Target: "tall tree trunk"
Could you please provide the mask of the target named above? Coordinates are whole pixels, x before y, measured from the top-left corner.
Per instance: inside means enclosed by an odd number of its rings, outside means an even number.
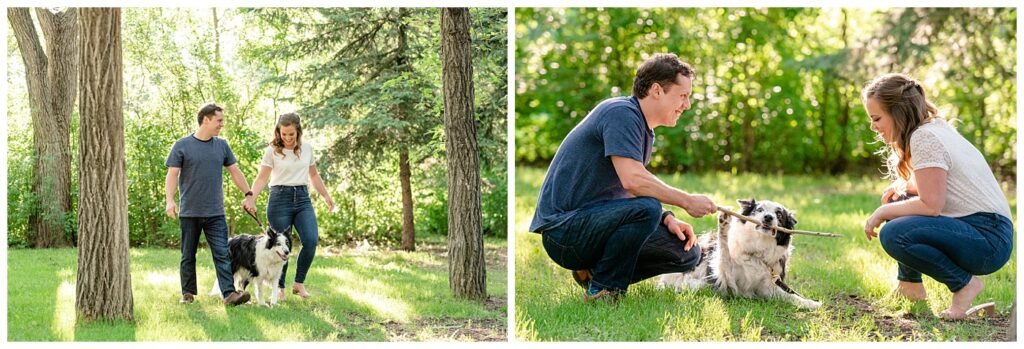
[[[68,246],[74,242],[65,235],[65,223],[71,206],[70,181],[70,119],[76,96],[78,67],[79,31],[76,9],[67,9],[62,12],[54,13],[44,9],[37,9],[37,15],[47,44],[44,52],[31,17],[30,10],[26,8],[8,8],[8,17],[20,48],[25,67],[32,116],[34,163],[33,191],[38,207],[31,214],[29,221],[31,231],[30,244],[34,247],[53,247]]]
[[[79,226],[80,236],[76,299],[77,312],[83,319],[133,320],[133,297],[131,289],[127,211],[127,194],[125,170],[124,123],[122,111],[122,81],[121,14],[118,8],[89,8],[81,10],[82,42],[81,58],[80,137],[80,170]]]
[[[479,153],[473,109],[473,76],[471,50],[470,15],[467,8],[443,8],[441,12],[441,48],[443,83],[445,142],[448,159],[448,227],[449,285],[455,297],[470,299],[486,299],[486,275],[483,248],[480,188]]]
[[[411,172],[409,158],[409,150],[407,144],[400,144],[399,155],[400,178],[402,190],[403,216],[401,249],[405,251],[415,251],[415,245],[414,202],[413,204],[411,185]],[[408,40],[407,25],[405,21],[408,14],[408,9],[402,8],[398,8],[399,17],[397,22],[398,30],[398,42],[396,50],[397,56],[395,60],[396,70],[408,73],[412,73],[412,69],[407,63],[406,52]],[[407,103],[401,103],[398,107],[398,115],[404,120],[410,108]]]
[[[399,156],[399,164],[402,195],[403,217],[401,249],[405,251],[415,251],[415,232],[413,212],[413,202],[411,186],[411,172],[409,160],[409,151],[404,145],[400,145]]]

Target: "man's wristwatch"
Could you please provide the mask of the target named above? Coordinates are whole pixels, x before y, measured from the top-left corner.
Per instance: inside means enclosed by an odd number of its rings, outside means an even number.
[[[253,196],[254,195],[252,191],[248,191],[245,193],[245,197]]]
[[[662,214],[661,216],[660,223],[664,224],[664,220],[666,217],[667,216],[671,216],[675,217],[673,212],[668,210],[665,210]]]

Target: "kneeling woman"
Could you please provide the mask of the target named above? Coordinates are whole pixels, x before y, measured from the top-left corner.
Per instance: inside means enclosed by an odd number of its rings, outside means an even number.
[[[310,183],[325,200],[329,210],[333,211],[334,203],[326,189],[316,167],[312,146],[302,142],[302,129],[299,116],[294,113],[287,113],[280,116],[274,130],[274,138],[270,145],[266,148],[259,172],[251,188],[257,196],[264,189],[269,177],[270,195],[266,210],[268,223],[276,231],[289,234],[292,227],[297,231],[302,247],[297,260],[296,272],[292,293],[308,299],[309,295],[304,286],[306,275],[313,261],[318,240],[318,231],[316,217],[308,192],[308,187]],[[279,286],[280,298],[284,298],[284,290],[288,264],[283,265]]]
[[[974,275],[990,274],[998,270],[1008,261],[1012,248],[1013,229],[1009,205],[982,154],[942,118],[938,116],[936,107],[926,100],[924,88],[917,81],[900,74],[890,74],[876,78],[863,91],[863,100],[871,121],[871,127],[887,145],[889,178],[893,181],[881,197],[882,205],[866,220],[865,231],[868,239],[878,236],[884,250],[898,262],[898,293],[912,300],[923,300],[926,296],[922,281],[922,273],[944,284],[953,293],[951,306],[939,315],[946,320],[959,320],[968,316],[967,311],[984,286],[982,280]],[[888,221],[878,234],[874,231],[884,221]]]

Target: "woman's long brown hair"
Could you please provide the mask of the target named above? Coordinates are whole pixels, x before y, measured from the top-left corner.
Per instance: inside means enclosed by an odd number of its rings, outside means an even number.
[[[303,133],[299,115],[293,112],[280,115],[274,130],[274,138],[271,144],[275,152],[283,157],[285,157],[283,152],[284,144],[281,134],[281,128],[287,126],[294,126],[296,129],[296,142],[294,150],[295,155],[300,156],[302,143],[301,141]]]
[[[894,122],[895,131],[893,143],[879,152],[887,157],[887,167],[888,177],[894,180],[898,178],[908,181],[912,171],[911,161],[912,156],[909,144],[912,133],[921,125],[939,117],[937,108],[927,100],[924,87],[917,81],[903,74],[886,74],[876,78],[863,89],[863,102],[872,99],[879,103],[883,109],[891,115]]]

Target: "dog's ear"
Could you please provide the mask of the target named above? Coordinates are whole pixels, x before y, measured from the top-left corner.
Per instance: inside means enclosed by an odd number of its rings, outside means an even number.
[[[782,226],[788,229],[793,229],[798,222],[795,217],[796,211],[783,210],[784,221],[782,222]]]
[[[753,197],[749,200],[737,200],[737,203],[740,204],[742,210],[741,214],[745,216],[749,216],[753,211],[756,206],[756,201]]]

